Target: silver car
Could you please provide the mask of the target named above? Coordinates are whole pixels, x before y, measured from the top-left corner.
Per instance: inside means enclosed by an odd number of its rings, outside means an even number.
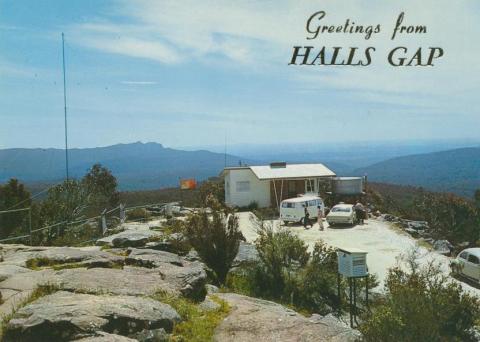
[[[459,275],[464,276],[473,280],[480,283],[480,248],[468,248],[459,253],[457,257],[451,262],[451,266],[452,272]]]
[[[354,225],[356,222],[356,217],[354,207],[354,205],[341,203],[334,206],[326,217],[327,223],[328,221],[329,226],[333,226],[337,224],[343,224]]]

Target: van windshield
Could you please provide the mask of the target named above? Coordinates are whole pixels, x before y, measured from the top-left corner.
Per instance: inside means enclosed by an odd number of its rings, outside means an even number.
[[[282,208],[295,208],[295,203],[293,202],[283,202],[282,204]]]

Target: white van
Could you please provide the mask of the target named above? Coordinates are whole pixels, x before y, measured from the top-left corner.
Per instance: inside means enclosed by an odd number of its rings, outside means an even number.
[[[324,203],[322,199],[318,196],[312,195],[305,195],[300,197],[288,199],[282,201],[280,207],[280,218],[284,223],[293,222],[301,222],[304,216],[304,209],[306,205],[310,215],[310,219],[317,218],[318,214],[318,207],[319,205],[324,215]]]

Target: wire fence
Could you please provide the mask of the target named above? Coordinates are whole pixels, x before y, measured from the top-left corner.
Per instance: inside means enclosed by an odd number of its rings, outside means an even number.
[[[126,222],[135,222],[146,221],[149,217],[149,213],[155,213],[161,215],[165,215],[173,205],[179,205],[179,202],[161,203],[153,203],[142,205],[127,207],[123,204],[109,210],[105,209],[100,215],[71,221],[66,220],[50,224],[36,228],[32,227],[31,207],[18,209],[0,211],[0,214],[6,214],[24,212],[28,212],[28,231],[18,234],[20,235],[0,239],[0,243],[10,242],[14,241],[27,242],[32,246],[34,240],[41,238],[40,234],[45,234],[49,237],[52,236],[52,229],[57,237],[79,229],[87,229],[86,224],[92,224],[97,236],[84,241],[76,243],[76,245],[82,245],[94,242],[106,235],[108,231],[117,227],[117,226]],[[138,209],[144,209],[144,217],[132,217],[132,219],[128,219],[128,213]]]

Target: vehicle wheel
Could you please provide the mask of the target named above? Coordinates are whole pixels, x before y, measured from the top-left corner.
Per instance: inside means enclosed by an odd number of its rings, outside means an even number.
[[[283,225],[287,226],[288,225],[288,221],[283,221]]]

